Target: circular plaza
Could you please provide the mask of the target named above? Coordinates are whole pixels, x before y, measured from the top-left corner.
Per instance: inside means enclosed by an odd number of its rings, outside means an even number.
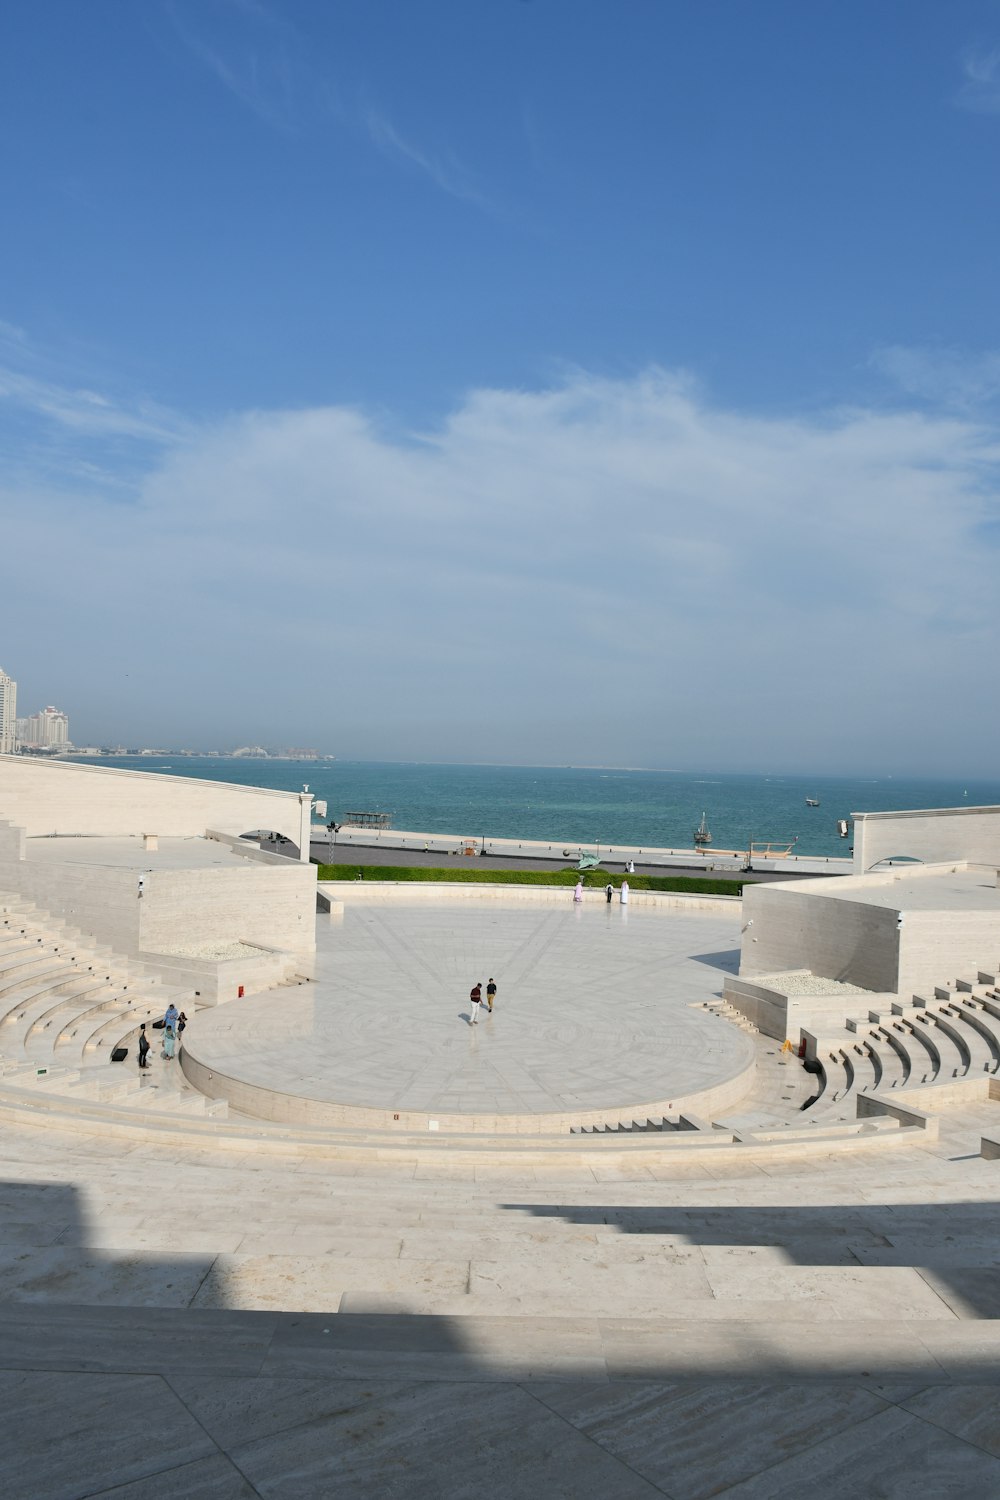
[[[366,893],[319,931],[315,976],[311,983],[286,987],[200,1012],[185,1034],[184,1070],[192,1083],[248,1116],[290,1124],[514,1133],[545,1132],[729,1108],[751,1087],[755,1053],[749,1038],[705,1009],[737,962],[739,907],[649,907],[443,896],[432,903]],[[499,990],[492,1015],[484,1003],[474,1025],[469,989],[494,977]]]

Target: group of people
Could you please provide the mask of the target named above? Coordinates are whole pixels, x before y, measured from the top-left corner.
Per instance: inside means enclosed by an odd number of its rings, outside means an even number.
[[[629,900],[629,885],[627,880],[623,879],[620,888],[620,901],[622,905],[627,905]],[[577,882],[574,892],[574,903],[582,903],[584,886],[582,879]],[[614,885],[609,881],[605,888],[606,903],[611,905],[614,895]]]
[[[470,1025],[477,1025],[480,1011],[482,1004],[487,1004],[488,1014],[492,1014],[497,990],[497,985],[491,976],[486,985],[485,1001],[484,1002],[482,981],[477,982],[473,987],[470,993],[471,1011]]]
[[[172,1001],[167,1008],[162,1021],[154,1023],[154,1029],[163,1029],[163,1036],[161,1056],[164,1060],[171,1061],[176,1054],[176,1047],[187,1024],[187,1016]],[[151,1047],[146,1028],[146,1023],[141,1023],[138,1041],[138,1067],[144,1071],[149,1068],[148,1057]]]

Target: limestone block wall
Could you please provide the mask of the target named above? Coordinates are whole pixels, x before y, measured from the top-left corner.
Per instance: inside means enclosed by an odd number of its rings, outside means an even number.
[[[303,861],[308,861],[312,795],[113,768],[4,755],[0,757],[0,816],[27,830],[28,837],[61,834],[124,836],[146,833],[180,837],[203,836],[209,827],[235,836],[262,827],[282,834],[299,847]]]
[[[218,941],[249,941],[306,955],[315,949],[316,867],[290,863],[283,869],[248,863],[244,869],[163,870],[147,875],[139,925],[142,949],[169,952],[177,943],[188,945]]]
[[[787,992],[740,977],[726,978],[723,990],[724,999],[755,1025],[762,1034],[781,1040],[787,1039],[797,1044],[804,1027],[818,1034],[841,1029],[848,1017],[865,1017],[870,1010],[888,1009],[896,997],[896,992],[880,993],[867,991],[862,995],[819,995],[794,993],[794,981]]]
[[[83,864],[0,860],[0,889],[18,892],[48,911],[129,956],[213,942],[245,941],[287,951],[306,959],[315,951],[316,867],[287,860],[281,867],[247,862],[246,866],[143,871],[143,897],[138,897],[138,873],[132,869]]]
[[[166,957],[158,953],[140,953],[139,957],[147,967],[154,969],[165,982],[175,987],[190,989],[201,1005],[214,1005],[239,998],[241,989],[248,995],[263,991],[294,977],[315,978],[313,956],[296,955],[290,959],[288,954],[252,945],[249,951],[239,958],[216,960]]]
[[[1000,899],[995,911],[957,910],[906,912],[900,938],[900,948],[898,989],[904,996],[927,991],[931,987],[986,967],[1000,966]]]
[[[854,872],[861,876],[881,860],[903,855],[929,863],[963,860],[1000,866],[1000,807],[962,807],[958,808],[899,812],[854,814]]]
[[[819,889],[829,883],[817,880],[807,891],[787,884],[749,885],[743,891],[743,927],[740,975],[749,977],[779,971],[803,968],[823,977],[849,982],[873,991],[894,992],[898,987],[900,933],[893,909],[834,897]]]
[[[101,944],[109,944],[122,954],[135,955],[139,948],[139,902],[137,898],[137,876],[134,870],[74,864],[57,865],[0,859],[0,888],[19,893],[42,909],[95,937]]]

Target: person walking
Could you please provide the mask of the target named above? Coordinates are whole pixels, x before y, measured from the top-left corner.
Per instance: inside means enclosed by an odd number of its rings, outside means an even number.
[[[583,896],[583,885],[582,880],[578,880],[574,891],[574,895],[573,899],[576,904],[582,902]]]
[[[494,1002],[497,991],[497,986],[492,976],[487,983],[486,992],[488,1011],[491,1015],[493,1011]]]
[[[470,1025],[474,1025],[478,1024],[479,1012],[482,1001],[482,981],[475,984],[470,993],[471,1013]]]
[[[175,1029],[179,1018],[179,1010],[175,1003],[171,1001],[167,1008],[163,1018],[164,1028]]]
[[[165,1027],[163,1042],[163,1056],[165,1060],[172,1061],[175,1055],[175,1048],[176,1042],[175,1033],[172,1026]]]
[[[138,1042],[138,1065],[140,1069],[148,1069],[148,1065],[147,1056],[150,1049],[150,1044],[146,1032],[146,1026],[143,1022],[140,1027]]]
[[[628,904],[629,898],[629,885],[627,880],[623,879],[620,888],[620,902],[623,906]]]
[[[607,904],[612,904],[614,889],[612,882],[609,881],[605,889],[606,901]]]

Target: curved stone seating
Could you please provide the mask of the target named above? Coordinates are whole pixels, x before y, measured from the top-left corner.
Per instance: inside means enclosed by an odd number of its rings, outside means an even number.
[[[992,1017],[983,1007],[982,1002],[969,996],[957,996],[951,1008],[954,1014],[959,1017],[970,1030],[975,1030],[982,1038],[990,1052],[992,1063],[987,1070],[995,1073],[1000,1066],[1000,1027],[997,1023],[998,1018]]]
[[[929,1064],[927,1049],[921,1046],[916,1053],[911,1046],[909,1027],[901,1023],[897,1025],[878,1025],[873,1027],[870,1034],[873,1044],[878,1047],[885,1079],[895,1079],[894,1087],[901,1088],[914,1081],[914,1077],[922,1079],[928,1070]]]
[[[938,1070],[935,1081],[939,1082],[964,1076],[967,1066],[967,1061],[957,1043],[947,1030],[941,1026],[938,1011],[929,1011],[912,1023],[915,1033],[919,1027],[938,1057]]]
[[[876,1073],[875,1089],[888,1091],[901,1086],[907,1077],[908,1070],[900,1056],[899,1051],[884,1038],[880,1039],[876,1033],[870,1032],[866,1039],[873,1059]]]
[[[966,1058],[965,1076],[994,1071],[996,1061],[992,1048],[978,1029],[969,1024],[968,1018],[957,1001],[941,1008],[938,1014],[938,1025],[951,1034]]]
[[[149,1075],[140,1075],[134,1064],[139,1024],[160,1017],[174,992],[187,1010],[196,1009],[187,992],[176,992],[75,930],[63,929],[29,904],[3,901],[0,934],[0,1095],[30,1108],[29,1100],[93,1106],[119,1113],[137,1109],[150,1118],[225,1116],[228,1107],[191,1087],[176,1064],[153,1065]],[[111,1065],[110,1053],[117,1045],[127,1045],[134,1066]],[[159,1058],[155,1032],[151,1032],[152,1057]]]
[[[929,1032],[924,1029],[916,1030],[914,1021],[898,1018],[882,1029],[887,1042],[895,1047],[902,1059],[905,1075],[902,1087],[933,1082],[940,1072],[940,1055]]]
[[[114,1045],[123,1019],[129,1022],[157,1019],[163,1015],[166,1001],[160,998],[155,1001],[129,996],[118,996],[114,999],[74,1014],[62,1024],[52,1041],[53,1049],[76,1047],[83,1057],[108,1042]]]
[[[381,1128],[281,1126],[260,1120],[229,1123],[237,1131],[225,1138],[249,1141],[302,1139],[333,1155],[370,1151],[429,1153],[468,1151],[487,1161],[495,1151],[508,1156],[601,1150],[665,1152],[677,1160],[686,1152],[758,1149],[858,1149],[901,1134],[899,1118],[859,1119],[858,1099],[938,1076],[945,1067],[956,1073],[994,1056],[983,1032],[970,1041],[967,1024],[956,1014],[933,1019],[931,1009],[914,1005],[903,1014],[875,1016],[839,1037],[826,1037],[818,1052],[823,1072],[812,1076],[761,1037],[756,1050],[766,1059],[755,1104],[733,1121],[621,1115],[602,1126],[525,1139],[475,1136],[463,1145],[456,1131],[430,1143],[425,1136]],[[95,952],[78,933],[53,939],[42,913],[7,913],[5,919],[18,925],[0,932],[0,985],[18,975],[32,980],[0,995],[0,1045],[6,1055],[1,1089],[5,1102],[32,1109],[31,1099],[62,1102],[59,1112],[84,1107],[89,1121],[103,1110],[110,1125],[143,1119],[154,1129],[163,1116],[210,1130],[223,1109],[186,1081],[179,1063],[160,1062],[157,1033],[150,1033],[154,1068],[147,1078],[135,1068],[138,1026],[162,1014],[170,992],[105,951]],[[722,1020],[756,1036],[755,1028],[727,1005],[708,1005]],[[107,1059],[116,1044],[129,1047],[128,1062],[113,1069]],[[812,1091],[817,1095],[808,1111],[800,1107]],[[997,1023],[1000,1040],[1000,997],[995,997]],[[190,1014],[195,1008],[191,999],[179,997]],[[959,1000],[953,988],[947,991],[951,1003]]]
[[[32,1029],[48,1015],[63,1005],[87,1007],[99,1001],[112,999],[116,991],[102,979],[76,982],[63,980],[53,983],[41,983],[32,987],[33,993],[17,997],[0,1020],[0,1039],[25,1041]]]

